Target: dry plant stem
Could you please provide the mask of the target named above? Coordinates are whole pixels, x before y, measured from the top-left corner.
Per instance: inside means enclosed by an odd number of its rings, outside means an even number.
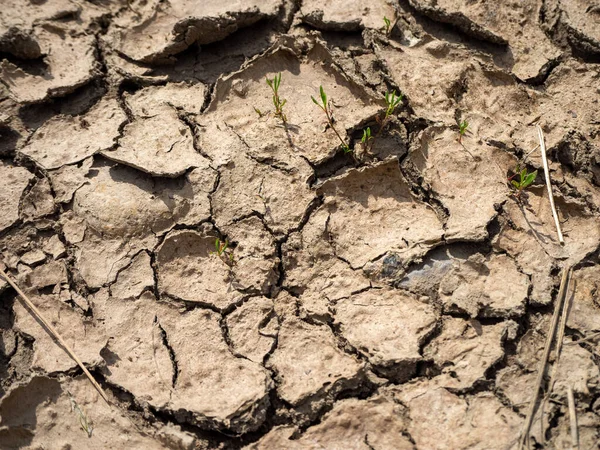
[[[547,337],[543,355],[540,364],[532,397],[520,437],[518,450],[523,450],[526,446],[529,448],[529,444],[530,432],[537,406],[540,392],[542,385],[551,350],[559,320],[565,294],[570,271],[570,266],[563,269],[560,287],[556,302],[551,324]]]
[[[574,287],[570,294],[568,288],[571,283],[573,269],[571,268],[568,273],[567,287],[565,291],[564,299],[560,323],[558,327],[554,355],[553,365],[550,379],[544,400],[545,405],[549,400],[555,384],[556,378],[558,372],[559,364],[565,332],[568,315],[570,308],[570,301],[574,294]],[[543,437],[543,431],[541,435]]]
[[[82,370],[96,390],[107,404],[110,405],[110,401],[92,375],[86,368],[67,343],[63,339],[54,327],[44,318],[39,310],[25,294],[16,284],[13,279],[0,268],[0,274],[12,287],[19,295],[27,307],[33,314],[44,326],[51,336],[59,342],[63,348]]]
[[[539,137],[541,153],[545,176],[551,209],[557,230],[558,238],[561,245],[564,245],[564,241],[559,219],[555,206],[553,195],[546,153],[546,150],[543,133],[541,127],[537,124],[538,137]]]
[[[558,370],[558,365],[561,353],[569,310],[570,310],[570,301],[574,293],[574,287],[571,294],[567,296],[565,291],[565,299],[558,331],[556,342],[554,364],[547,394],[548,398],[552,391],[555,382],[555,378]],[[570,268],[567,286],[571,285],[572,271],[574,270]]]
[[[571,440],[572,450],[579,450],[579,440],[578,431],[577,416],[575,404],[575,400],[572,387],[570,384],[567,388],[567,394],[569,414],[570,422]]]
[[[588,342],[597,338],[600,337],[600,332],[596,332],[598,333],[594,333],[591,335],[582,339],[580,339],[576,341],[572,341],[564,343],[562,344],[565,345],[577,345],[583,343]]]
[[[327,109],[324,109],[327,119],[329,127],[333,130],[342,144],[344,148],[348,147],[345,141],[338,132],[334,126],[332,117]]]

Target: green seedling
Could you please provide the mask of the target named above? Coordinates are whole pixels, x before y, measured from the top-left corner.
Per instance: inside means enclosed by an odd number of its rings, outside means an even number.
[[[255,112],[256,112],[260,119],[261,118],[262,118],[264,114],[264,113],[257,108],[255,107],[253,107]]]
[[[272,98],[275,109],[275,116],[280,118],[284,124],[288,121],[283,111],[283,108],[287,100],[284,99],[282,100],[279,95],[279,89],[281,82],[281,73],[279,73],[272,79],[266,78],[266,82],[273,92],[273,96]]]
[[[223,255],[227,248],[229,244],[228,240],[227,239],[224,243],[218,238],[216,238],[215,243],[216,254],[220,257]]]
[[[226,264],[230,267],[234,265],[234,255],[233,250],[229,248],[229,240],[222,241],[218,238],[216,238],[215,243],[215,252],[210,252],[216,255]]]
[[[364,149],[368,152],[370,149],[371,141],[375,138],[371,135],[371,131],[370,127],[367,127],[367,128],[363,130],[363,134],[361,139],[361,143],[362,143]]]
[[[397,95],[395,90],[392,90],[392,92],[388,92],[384,94],[386,105],[386,111],[384,119],[384,124],[389,117],[393,114],[396,108],[400,103],[403,99],[403,94],[401,93]]]
[[[459,143],[462,143],[462,138],[466,133],[469,125],[468,121],[464,120],[463,121],[459,123],[459,140],[458,138]]]
[[[341,143],[344,153],[349,153],[353,151],[346,143],[334,126],[334,119],[331,110],[331,106],[328,101],[327,96],[322,86],[320,86],[320,90],[321,104],[315,98],[311,96],[312,101],[325,113],[329,127],[334,131]]]
[[[385,34],[388,35],[390,34],[391,24],[391,20],[384,16],[383,18],[385,29]]]
[[[69,397],[71,407],[71,411],[76,413],[78,417],[81,429],[87,434],[90,439],[92,437],[93,427],[93,422],[87,416],[80,406],[78,405],[73,396],[68,390],[67,393]]]
[[[537,169],[533,172],[529,173],[525,167],[520,172],[518,167],[517,170],[517,174],[513,175],[509,180],[514,189],[516,189],[517,193],[516,195],[519,199],[521,196],[522,192],[532,184],[537,176]],[[518,181],[513,179],[518,173],[519,179]]]
[[[367,145],[373,138],[371,134],[371,132],[370,127],[368,127],[364,130],[363,131],[363,135],[361,141],[364,145]]]

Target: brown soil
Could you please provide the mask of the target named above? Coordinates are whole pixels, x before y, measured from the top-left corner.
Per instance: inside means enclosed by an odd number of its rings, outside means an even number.
[[[516,449],[534,387],[563,268],[573,266],[575,285],[561,357],[550,362],[557,378],[543,412],[536,415],[531,433],[536,448],[572,448],[566,389],[574,389],[580,449],[600,449],[600,85],[600,4],[585,0],[460,1],[456,0],[237,0],[5,0],[0,9],[0,265],[8,271],[89,368],[113,403],[107,406],[76,365],[0,278],[0,449],[429,449]],[[546,190],[535,124],[543,128],[565,246],[559,244]],[[329,94],[336,129],[354,151],[347,154],[312,99],[321,87]],[[507,179],[533,149],[524,166],[539,173],[532,186],[517,198]],[[273,114],[272,93],[264,80],[281,72],[286,123]],[[405,97],[381,130],[385,91],[402,92]],[[367,125],[377,137],[368,149],[359,141]],[[221,256],[215,254],[215,240],[229,244]],[[459,140],[459,122],[468,121],[468,132]],[[383,16],[393,21],[389,34],[384,31]]]

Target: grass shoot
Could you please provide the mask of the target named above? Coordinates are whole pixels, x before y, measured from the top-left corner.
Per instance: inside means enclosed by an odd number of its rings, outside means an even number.
[[[284,124],[287,122],[287,118],[283,110],[284,105],[286,104],[287,100],[283,99],[279,96],[279,89],[281,82],[282,75],[279,73],[272,79],[266,78],[266,82],[268,86],[272,89],[273,93],[272,99],[275,109],[275,116],[280,118]],[[255,111],[260,115],[259,111],[255,108]]]
[[[326,94],[322,86],[320,86],[320,93],[321,103],[319,103],[316,98],[311,96],[312,101],[325,113],[329,127],[334,131],[341,143],[344,153],[348,153],[352,152],[352,150],[341,136],[334,126],[334,120],[333,115],[331,110],[331,106],[329,102]]]
[[[383,18],[385,31],[385,34],[389,36],[391,29],[391,20],[384,16]]]
[[[215,243],[215,252],[210,252],[216,255],[226,264],[231,267],[234,265],[234,255],[233,251],[229,246],[229,240],[222,241],[218,238],[216,238]]]
[[[466,134],[469,124],[467,120],[463,120],[463,121],[459,123],[459,140],[458,138],[459,143],[462,143],[462,139],[465,134]]]

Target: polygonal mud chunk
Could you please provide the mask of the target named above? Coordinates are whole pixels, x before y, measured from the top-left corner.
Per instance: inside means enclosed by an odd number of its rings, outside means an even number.
[[[516,365],[512,365],[498,371],[495,382],[497,387],[505,397],[509,399],[512,405],[520,411],[525,411],[531,402],[535,386],[537,376],[537,372],[529,372],[522,369]]]
[[[517,263],[523,273],[531,276],[533,288],[530,298],[531,303],[547,305],[552,301],[552,292],[555,283],[550,271],[557,265],[556,260],[564,261],[564,264],[576,264],[597,248],[600,243],[600,225],[598,220],[586,207],[572,199],[561,197],[554,197],[559,217],[569,217],[562,225],[565,244],[559,245],[556,228],[547,197],[546,189],[531,188],[528,194],[528,204],[533,205],[541,205],[535,209],[525,208],[514,201],[509,201],[503,209],[511,222],[504,225],[494,241],[494,245],[498,250],[507,252]]]
[[[432,307],[420,301],[412,294],[400,290],[380,289],[372,289],[336,302],[335,319],[339,324],[341,333],[353,347],[366,355],[383,375],[403,382],[415,373],[417,361],[421,361],[420,346],[424,339],[434,330],[436,323],[436,316]]]
[[[102,164],[90,170],[89,181],[76,192],[72,209],[78,217],[84,221],[85,240],[81,241],[81,226],[72,221],[73,228],[69,234],[78,239],[77,265],[86,282],[90,285],[98,287],[106,283],[112,282],[119,270],[127,265],[132,257],[142,249],[154,248],[157,241],[157,235],[165,232],[176,223],[194,223],[208,217],[209,211],[208,195],[203,181],[193,185],[191,183],[197,179],[195,171],[190,174],[187,180],[156,180],[138,171],[123,166]]]
[[[442,374],[435,378],[437,384],[448,388],[459,389],[467,389],[472,387],[475,383],[484,379],[487,371],[504,357],[503,341],[507,331],[507,323],[501,323],[494,325],[482,325],[476,320],[467,321],[457,318],[444,318],[441,334],[432,340],[430,344],[426,346],[423,352],[423,357],[432,359],[441,370]]]
[[[396,252],[406,261],[425,253],[427,249],[440,241],[444,233],[441,223],[433,210],[427,205],[415,200],[406,181],[399,169],[397,160],[393,159],[388,162],[362,169],[350,170],[344,175],[325,182],[318,192],[325,196],[322,208],[329,212],[328,232],[338,255],[350,263],[353,268],[358,268],[390,251]]]
[[[75,309],[65,304],[55,294],[47,295],[37,294],[32,291],[27,294],[44,317],[58,332],[75,353],[86,365],[95,366],[102,362],[100,352],[107,342],[107,338],[102,327],[94,319],[85,317]],[[78,365],[56,342],[42,326],[20,302],[15,302],[14,307],[15,317],[15,328],[24,333],[34,338],[32,367],[49,373],[61,371],[68,371]]]
[[[151,86],[141,89],[130,95],[125,94],[125,101],[135,116],[143,119],[165,110],[165,106],[178,110],[183,110],[190,113],[198,113],[203,105],[204,99],[206,92],[206,86],[201,83],[189,84],[182,82],[180,83],[168,83],[163,86]]]
[[[119,145],[116,149],[102,152],[104,156],[156,176],[176,177],[182,174],[191,167],[207,166],[207,161],[193,148],[193,137],[188,126],[179,120],[175,110],[169,110],[155,116],[135,121],[125,126],[122,136],[119,140]]]
[[[236,282],[236,287],[241,290],[257,292],[266,295],[277,282],[277,268],[279,261],[276,254],[276,247],[274,239],[270,232],[266,229],[262,221],[256,217],[250,217],[221,228],[227,235],[230,241],[236,245],[231,249],[234,263],[232,269]]]
[[[560,54],[560,52],[542,30],[539,23],[541,1],[531,0],[516,2],[509,0],[505,0],[493,5],[488,3],[466,3],[455,0],[410,0],[411,4],[419,11],[438,21],[451,24],[468,34],[478,38],[498,44],[509,44],[513,60],[511,69],[516,76],[523,80],[534,79],[541,75]]]
[[[39,250],[40,249],[36,249],[26,253],[21,256],[21,261],[25,264],[32,266],[40,263],[44,261],[46,257],[43,251]]]
[[[182,300],[201,303],[224,309],[237,302],[243,295],[234,289],[234,279],[230,265],[215,253],[215,243],[216,235],[201,234],[195,231],[176,231],[169,233],[157,252],[157,268],[159,292]]]
[[[292,314],[286,313],[280,317],[280,325],[277,348],[269,359],[268,366],[275,370],[280,381],[278,388],[278,392],[281,398],[293,405],[299,405],[307,401],[317,401],[329,393],[334,394],[345,388],[355,386],[361,378],[364,365],[353,357],[341,351],[336,344],[334,336],[330,329],[325,325],[310,325]],[[282,293],[275,299],[276,305],[294,301],[288,294]]]
[[[574,272],[574,279],[576,284],[576,288],[571,303],[568,319],[567,326],[587,335],[600,330],[600,307],[597,300],[598,292],[600,292],[600,266],[595,265],[582,268]]]
[[[156,301],[148,293],[138,300],[128,301],[109,299],[106,308],[107,332],[112,337],[106,355],[108,378],[133,393],[135,397],[148,402],[156,408],[177,412],[184,420],[211,428],[226,428],[238,434],[254,430],[264,421],[268,402],[268,393],[270,382],[267,372],[260,365],[242,358],[236,358],[230,351],[224,339],[220,326],[220,316],[213,312],[197,309],[186,312]]]
[[[75,37],[56,29],[49,27],[38,27],[35,32],[36,38],[44,55],[44,67],[39,74],[29,74],[16,65],[6,60],[0,61],[0,78],[8,87],[13,97],[20,102],[30,103],[43,101],[50,97],[62,96],[72,92],[90,81],[96,76],[95,39],[93,35],[88,36],[82,35]]]
[[[310,175],[305,162],[301,172],[295,171],[290,173],[274,169],[267,165],[257,163],[242,155],[240,155],[221,168],[221,175],[219,185],[212,197],[214,218],[219,227],[224,227],[231,224],[242,217],[246,217],[256,212],[261,213],[267,226],[276,233],[285,234],[291,229],[299,226],[309,206],[315,197],[307,182]]]
[[[105,373],[109,381],[128,390],[140,401],[147,402],[158,408],[165,407],[172,395],[175,368],[171,360],[169,349],[165,344],[163,333],[158,321],[159,312],[165,308],[156,302],[151,294],[146,293],[138,300],[123,300],[111,297],[105,304],[98,305],[104,307],[105,313],[106,332],[109,338],[108,344],[101,354],[106,363]]]
[[[503,70],[493,69],[488,65],[476,64],[469,67],[455,83],[454,92],[458,100],[457,117],[454,122],[466,120],[468,124],[467,131],[462,140],[463,146],[476,156],[480,139],[494,147],[504,148],[501,143],[508,143],[532,151],[538,143],[537,135],[532,139],[536,133],[530,123],[540,114],[539,108],[544,102],[540,93],[529,88],[525,84],[517,82],[513,76]],[[482,163],[479,174],[469,174],[469,178],[486,174],[495,182],[505,187],[507,168],[514,170],[518,162],[507,153],[494,150],[486,146],[486,153],[492,156],[489,167]],[[480,189],[486,182],[479,182],[471,188]],[[540,152],[534,152],[529,158],[534,158]]]
[[[301,156],[316,164],[327,160],[340,149],[340,140],[333,130],[327,127],[325,114],[310,100],[311,96],[319,96],[319,86],[323,86],[331,106],[338,133],[348,142],[345,130],[357,127],[381,108],[365,88],[349,80],[336,64],[328,50],[322,44],[308,41],[307,56],[301,56],[302,48],[277,47],[246,66],[240,71],[223,78],[216,84],[212,101],[205,114],[197,118],[201,127],[207,127],[206,135],[201,138],[201,146],[208,155],[216,155],[223,159],[219,152],[223,146],[219,141],[223,136],[228,141],[235,140],[226,127],[239,136],[247,148],[246,152],[257,160],[289,170],[303,170]],[[285,127],[273,113],[272,94],[264,82],[265,77],[272,78],[279,72],[282,78],[279,93],[286,102],[284,109],[287,119]],[[210,132],[220,127],[220,132],[213,137]],[[256,108],[262,113],[262,117],[257,117]]]
[[[439,285],[442,280],[457,264],[459,265],[480,249],[475,246],[467,244],[455,244],[434,249],[427,254],[422,263],[413,266],[399,282],[397,286],[425,296],[434,297],[437,295]]]
[[[572,47],[580,52],[596,55],[600,55],[600,9],[598,5],[586,0],[549,0],[544,3],[544,14],[548,23],[552,29],[553,36],[559,40],[568,42]]]
[[[322,208],[314,213],[300,232],[292,233],[283,246],[283,258],[285,273],[284,283],[287,288],[300,295],[302,309],[310,316],[322,318],[330,316],[329,307],[331,303],[369,287],[371,282],[359,271],[355,271],[350,268],[349,264],[336,257],[334,248],[329,241],[327,226],[330,214]]]
[[[589,403],[591,398],[591,394],[596,392],[600,382],[600,371],[594,360],[595,356],[591,352],[580,346],[571,344],[563,347],[558,362],[558,366],[555,383],[553,391],[564,398],[567,388],[571,387],[582,403]]]
[[[134,121],[125,126],[117,148],[103,152],[104,156],[156,176],[177,177],[192,167],[208,167],[208,160],[196,151],[193,144],[193,133],[185,122],[179,119],[177,109],[180,105],[191,109],[195,99],[197,109],[202,105],[204,98],[204,86],[200,84],[190,87],[183,84],[179,85],[170,84],[164,87],[150,87],[139,91],[126,99],[134,115]]]
[[[78,162],[94,154],[113,146],[119,134],[119,127],[126,121],[127,117],[120,107],[116,99],[109,97],[105,97],[84,114],[80,116],[57,116],[50,119],[35,132],[26,146],[21,149],[21,153],[31,158],[44,169],[55,169],[67,164]]]
[[[418,449],[438,450],[461,449],[501,450],[512,449],[517,442],[522,420],[515,412],[505,406],[491,393],[482,393],[464,398],[459,397],[438,386],[433,380],[391,388],[391,393],[408,408],[410,421],[407,428]]]
[[[576,410],[577,422],[576,421],[579,448],[584,449],[592,449],[598,445],[598,431],[600,428],[600,419],[597,414],[588,411],[578,406]],[[553,425],[550,438],[546,443],[549,448],[563,449],[572,448],[574,439],[572,433],[573,427],[572,416],[570,416],[567,405],[563,405],[561,413],[557,415],[557,423]]]
[[[264,358],[271,350],[277,337],[278,325],[273,308],[273,301],[264,297],[259,297],[251,299],[236,309],[227,316],[227,325],[233,349],[238,353],[255,362],[262,364]]]
[[[42,289],[49,286],[53,286],[68,283],[67,270],[65,262],[61,260],[62,261],[51,261],[41,266],[36,267],[31,271],[27,272],[25,276],[19,278],[24,283],[23,287],[27,288]]]
[[[25,222],[36,220],[53,213],[55,209],[54,199],[48,179],[44,177],[37,180],[28,193],[24,196],[21,211],[21,216]]]
[[[153,436],[154,430],[138,425],[132,426],[131,418],[120,412],[120,409],[105,402],[86,378],[82,375],[74,379],[68,378],[59,381],[54,378],[36,376],[24,384],[18,385],[5,396],[0,404],[0,440],[5,448],[46,448],[50,449],[85,448],[92,449],[115,448],[141,448],[149,450],[166,450],[172,448]],[[110,391],[105,391],[113,401]],[[89,432],[82,429],[85,424]]]
[[[416,166],[436,197],[444,206],[449,214],[446,224],[445,241],[462,240],[484,240],[488,235],[487,225],[497,215],[496,206],[506,200],[508,193],[505,174],[498,170],[489,171],[489,168],[500,162],[504,154],[496,149],[478,144],[473,145],[465,139],[462,144],[457,141],[457,132],[446,128],[429,128],[420,135],[419,146],[412,148],[409,161]]]
[[[289,440],[290,435],[296,430],[292,427],[285,427],[275,428],[255,444],[245,447],[250,450],[287,449],[291,450],[326,449],[366,450],[375,449],[413,450],[414,446],[404,434],[406,425],[406,409],[387,398],[380,396],[376,396],[367,400],[351,399],[342,400],[336,403],[332,410],[325,415],[320,423],[307,429],[297,440]]]
[[[393,23],[396,11],[391,3],[385,0],[378,0],[370,2],[367,6],[359,0],[343,1],[345,0],[333,0],[328,2],[324,2],[316,0],[305,0],[302,4],[300,11],[302,21],[320,29],[352,31],[364,28],[372,28],[379,29],[384,26],[383,17],[388,17]]]
[[[446,311],[455,311],[466,312],[472,317],[515,317],[524,314],[529,285],[528,277],[520,272],[512,259],[505,255],[492,255],[486,258],[481,255],[474,255],[465,262],[456,264],[442,279],[439,290],[441,302]]]
[[[93,163],[93,157],[90,157],[77,164],[69,165],[65,165],[58,169],[54,170],[48,171],[48,175],[50,179],[55,196],[56,202],[63,203],[69,203],[72,199],[74,194],[81,186],[87,182],[87,178],[86,177]]]
[[[449,124],[454,124],[456,120],[454,114],[457,103],[452,93],[461,85],[461,80],[471,65],[468,61],[469,54],[466,50],[444,41],[437,41],[429,42],[425,40],[412,47],[403,47],[399,50],[387,48],[377,52],[386,64],[395,83],[408,98],[411,106],[419,117],[423,117],[436,122],[440,121]],[[430,73],[435,73],[437,77],[430,77]]]
[[[155,1],[142,5],[142,12],[127,12],[114,22],[111,32],[113,44],[118,50],[134,60],[150,62],[162,62],[187,48],[194,43],[207,44],[224,38],[238,29],[252,24],[262,19],[276,16],[282,2],[278,0],[257,0],[248,5],[243,2],[231,4],[215,0],[197,0],[191,1],[175,0],[165,4]]]
[[[16,222],[19,218],[19,205],[22,194],[24,190],[28,185],[33,176],[27,169],[13,166],[0,160],[0,178],[2,181],[3,188],[0,192],[0,209],[3,213],[0,217],[0,231],[4,230]]]
[[[135,298],[140,296],[144,290],[153,288],[154,284],[154,273],[151,266],[150,256],[146,252],[142,252],[133,258],[130,265],[119,273],[115,282],[110,289],[113,296],[123,299],[130,298]]]

